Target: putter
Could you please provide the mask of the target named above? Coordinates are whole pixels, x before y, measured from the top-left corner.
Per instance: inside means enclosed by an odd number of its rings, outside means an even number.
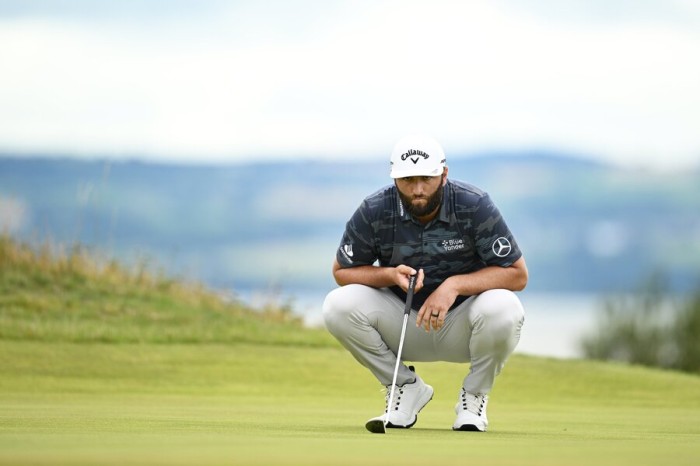
[[[366,424],[366,428],[373,433],[386,433],[386,428],[388,423],[389,411],[392,406],[395,393],[395,389],[399,366],[401,362],[401,357],[405,336],[409,314],[410,314],[417,276],[417,274],[409,276],[409,281],[405,306],[403,322],[398,351],[396,357],[396,361],[390,393],[384,420],[371,421]]]

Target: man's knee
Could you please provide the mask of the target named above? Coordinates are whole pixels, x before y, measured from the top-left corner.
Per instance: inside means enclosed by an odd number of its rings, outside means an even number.
[[[501,289],[494,289],[483,292],[477,297],[474,306],[478,307],[482,312],[492,314],[511,316],[518,320],[524,313],[522,305],[519,299],[515,293],[509,290]]]
[[[335,289],[328,293],[323,303],[322,312],[326,328],[333,333],[347,324],[350,313],[358,307],[356,302],[358,293],[362,291],[363,285],[350,284]]]
[[[510,333],[514,329],[519,330],[524,321],[524,309],[517,295],[511,291],[503,289],[493,289],[485,292],[479,295],[473,304],[474,317],[483,326],[487,326],[496,331],[500,330],[506,333]]]
[[[332,331],[335,327],[340,314],[342,313],[342,309],[343,299],[339,296],[343,294],[343,287],[337,288],[328,293],[323,303],[322,312],[323,318],[327,329]]]

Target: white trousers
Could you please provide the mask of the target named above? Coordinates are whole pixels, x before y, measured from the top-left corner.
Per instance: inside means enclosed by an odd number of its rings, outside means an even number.
[[[466,391],[473,394],[488,394],[492,388],[495,380],[518,343],[524,319],[524,310],[518,297],[510,290],[496,289],[471,297],[447,314],[443,327],[439,331],[431,330],[428,334],[423,327],[416,328],[417,310],[412,310],[409,316],[401,360],[414,362],[443,361],[461,363],[470,362],[470,370],[462,383]],[[362,285],[353,284],[334,289],[328,294],[323,304],[323,312],[326,329],[363,365],[368,368],[383,385],[391,385],[403,322],[405,304],[387,288],[378,289]],[[405,364],[400,364],[397,379],[398,386],[413,381],[415,377]]]

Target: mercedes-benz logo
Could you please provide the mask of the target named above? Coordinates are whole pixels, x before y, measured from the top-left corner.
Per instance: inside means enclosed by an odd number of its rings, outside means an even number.
[[[504,257],[508,255],[511,251],[512,247],[508,239],[504,237],[499,237],[493,242],[492,249],[495,255],[499,257]]]

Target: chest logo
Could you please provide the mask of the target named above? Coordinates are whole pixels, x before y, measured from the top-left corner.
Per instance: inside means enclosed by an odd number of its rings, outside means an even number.
[[[465,248],[464,239],[451,239],[449,240],[445,240],[440,243],[445,251],[452,251],[461,250]]]
[[[505,257],[511,252],[512,248],[511,244],[507,238],[503,237],[499,237],[493,242],[492,249],[495,255],[499,257]]]

